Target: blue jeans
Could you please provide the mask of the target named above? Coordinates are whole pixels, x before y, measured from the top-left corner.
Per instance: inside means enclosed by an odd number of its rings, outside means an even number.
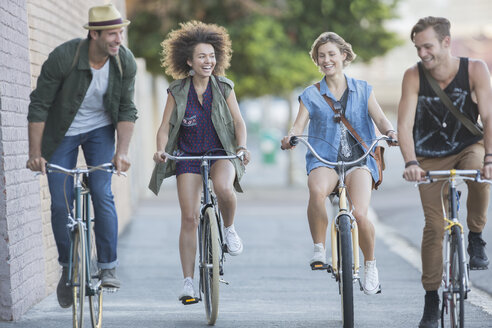
[[[89,175],[89,186],[94,212],[94,227],[96,238],[96,245],[98,257],[98,267],[102,269],[111,269],[117,266],[117,248],[118,226],[117,216],[111,189],[111,173],[96,170]],[[65,136],[51,158],[49,162],[67,168],[74,168],[77,164],[79,145],[82,146],[87,166],[96,166],[104,163],[111,162],[114,153],[115,133],[113,126],[109,125],[75,136]],[[48,173],[48,180],[51,197],[51,217],[52,227],[59,255],[58,261],[63,266],[68,266],[70,249],[70,235],[67,227],[68,219],[67,206],[65,202],[65,192],[72,214],[74,204],[73,181],[71,177],[61,173]]]

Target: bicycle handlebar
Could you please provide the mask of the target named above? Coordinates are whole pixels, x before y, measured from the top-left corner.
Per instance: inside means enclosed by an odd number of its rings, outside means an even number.
[[[231,159],[239,159],[242,161],[244,157],[244,152],[242,151],[237,154],[233,155],[214,155],[216,156],[211,155],[189,156],[177,156],[171,155],[165,152],[160,156],[164,159],[168,159],[176,161],[193,160],[210,160]]]
[[[58,172],[68,174],[87,174],[97,170],[101,170],[106,171],[106,172],[115,174],[117,172],[113,163],[106,163],[96,166],[95,166],[84,168],[77,167],[73,169],[67,169],[61,166],[55,164],[47,163],[46,162],[46,167],[48,172]],[[120,172],[121,175],[127,176],[128,175],[124,172]]]
[[[417,182],[417,185],[424,184],[428,184],[439,181],[447,180],[450,178],[455,178],[463,180],[467,180],[474,181],[480,183],[485,183],[492,184],[492,180],[482,179],[480,170],[456,170],[435,170],[427,171],[424,177],[424,180]]]
[[[355,160],[348,162],[341,161],[335,162],[328,161],[324,159],[316,152],[308,141],[304,139],[297,136],[292,136],[289,141],[291,146],[296,146],[300,140],[304,144],[318,160],[325,164],[334,166],[339,167],[343,165],[348,166],[356,164],[360,162],[366,158],[377,144],[380,140],[386,140],[390,142],[394,142],[394,139],[384,135],[382,135],[377,138],[372,143],[366,152],[359,158]]]

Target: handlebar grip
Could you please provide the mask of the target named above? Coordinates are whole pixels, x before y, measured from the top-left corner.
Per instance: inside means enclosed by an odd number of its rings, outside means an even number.
[[[297,136],[292,136],[289,141],[289,142],[291,146],[295,146],[297,145],[299,141]]]

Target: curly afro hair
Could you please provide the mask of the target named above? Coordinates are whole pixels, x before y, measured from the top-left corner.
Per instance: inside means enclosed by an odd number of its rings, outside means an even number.
[[[215,51],[216,63],[213,74],[218,75],[225,75],[225,70],[229,67],[232,53],[230,38],[225,28],[214,24],[207,24],[197,21],[190,21],[185,23],[181,23],[179,29],[171,31],[168,36],[161,44],[163,49],[162,53],[161,66],[165,68],[165,73],[176,79],[187,77],[190,68],[186,60],[191,60],[193,56],[193,52],[197,44],[203,43],[212,45]]]

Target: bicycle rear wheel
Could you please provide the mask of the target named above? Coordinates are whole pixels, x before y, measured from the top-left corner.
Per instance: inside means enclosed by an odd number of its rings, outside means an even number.
[[[204,298],[204,302],[207,320],[209,325],[215,324],[218,315],[219,299],[219,240],[217,222],[213,207],[210,207],[205,210],[201,240],[202,244],[202,252],[201,275]]]
[[[89,233],[90,248],[88,248],[90,261],[89,266],[90,279],[89,308],[90,306],[91,323],[93,328],[101,328],[102,326],[103,293],[97,265],[97,251],[95,241],[95,234],[93,229],[94,225],[90,225],[90,235]]]
[[[73,300],[72,310],[73,314],[73,328],[83,328],[83,312],[85,292],[86,282],[86,248],[84,232],[84,225],[78,221],[72,236],[73,240],[72,249],[72,270],[71,274],[72,278]]]
[[[342,322],[344,328],[350,328],[354,327],[354,312],[353,289],[352,248],[351,221],[350,216],[346,215],[341,215],[338,219],[338,231],[339,265],[339,282],[341,301]]]
[[[450,321],[450,326],[453,328],[460,328],[464,327],[464,303],[466,294],[465,283],[465,266],[463,245],[461,239],[462,237],[461,232],[458,226],[454,226],[452,229],[451,241],[450,264],[450,283],[449,287],[450,293],[449,305]]]

